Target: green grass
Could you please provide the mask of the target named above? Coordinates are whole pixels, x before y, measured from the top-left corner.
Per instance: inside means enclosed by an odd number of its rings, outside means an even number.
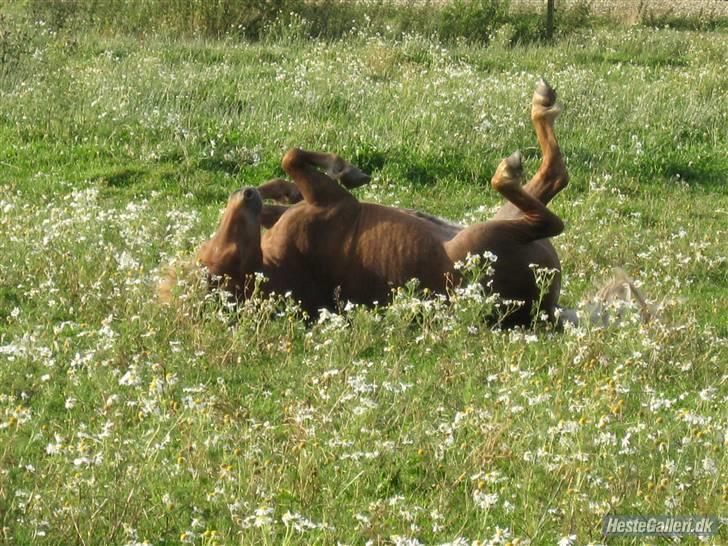
[[[335,544],[444,543],[479,539],[497,544],[551,544],[575,534],[575,543],[642,544],[600,537],[603,514],[725,514],[727,282],[728,124],[725,32],[609,28],[574,32],[553,45],[449,44],[415,34],[385,37],[361,30],[340,41],[308,41],[293,32],[255,42],[70,30],[60,32],[6,18],[0,86],[0,541],[9,544]],[[158,304],[154,287],[165,263],[187,257],[213,230],[229,192],[280,175],[281,155],[291,146],[335,151],[373,173],[373,183],[357,192],[363,199],[418,208],[467,223],[486,219],[501,203],[488,184],[498,160],[520,147],[532,173],[540,161],[528,116],[530,94],[541,73],[556,86],[565,109],[556,129],[573,181],[552,205],[568,226],[555,241],[564,266],[564,304],[578,305],[619,265],[640,282],[649,299],[665,307],[658,320],[646,326],[633,319],[607,330],[587,327],[565,332],[495,332],[477,320],[478,306],[466,299],[451,307],[405,294],[390,309],[353,309],[306,326],[290,302],[255,301],[234,313],[193,285],[171,307]],[[725,543],[726,530],[711,543]]]

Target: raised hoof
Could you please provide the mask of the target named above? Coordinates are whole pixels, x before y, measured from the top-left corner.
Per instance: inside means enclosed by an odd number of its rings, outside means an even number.
[[[351,166],[342,171],[339,177],[340,182],[347,188],[350,189],[356,188],[370,183],[371,177],[356,167]]]
[[[533,103],[548,107],[552,106],[556,100],[556,92],[543,77],[541,78],[537,84],[533,97]]]
[[[513,154],[501,161],[491,181],[492,186],[498,191],[514,187],[520,187],[524,176],[521,151],[517,150]]]
[[[338,157],[326,174],[332,179],[337,180],[348,189],[356,188],[366,184],[371,180],[371,177],[358,168],[346,162]]]
[[[520,151],[521,150],[517,150],[504,160],[509,170],[515,173],[522,174],[522,155]]]
[[[545,118],[553,120],[561,113],[562,107],[556,103],[557,93],[548,83],[544,78],[541,78],[537,84],[532,101],[532,119]]]

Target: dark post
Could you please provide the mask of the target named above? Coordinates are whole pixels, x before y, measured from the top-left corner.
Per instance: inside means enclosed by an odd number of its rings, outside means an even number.
[[[554,16],[555,0],[547,0],[546,15],[546,36],[548,40],[551,40],[553,36]]]

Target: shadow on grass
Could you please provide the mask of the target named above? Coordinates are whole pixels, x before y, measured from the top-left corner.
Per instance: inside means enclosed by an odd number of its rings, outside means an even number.
[[[214,157],[209,158],[205,158],[197,162],[197,166],[201,169],[213,172],[223,172],[231,175],[236,174],[240,171],[241,167],[240,163],[236,161],[223,159]]]
[[[102,180],[109,186],[115,188],[124,188],[136,185],[143,181],[145,177],[148,173],[148,169],[138,168],[132,168],[124,167],[112,169],[98,178]]]
[[[691,185],[698,184],[717,189],[721,188],[725,189],[726,179],[726,171],[721,166],[709,161],[699,162],[672,160],[668,160],[662,167],[662,175],[668,178],[678,178]]]
[[[24,303],[22,299],[20,290],[16,288],[8,286],[0,287],[0,322],[4,323],[14,308],[22,308]]]
[[[473,178],[473,173],[479,173],[478,178],[488,178],[493,172],[481,172],[480,166],[473,164],[471,157],[456,149],[444,149],[436,153],[426,154],[418,154],[405,150],[389,153],[387,163],[396,178],[400,180],[409,182],[416,186],[425,187],[433,186],[447,179],[464,180],[469,180]]]
[[[370,174],[374,172],[382,169],[387,161],[387,157],[383,152],[375,150],[371,148],[364,148],[356,151],[351,161],[354,164],[365,172]]]

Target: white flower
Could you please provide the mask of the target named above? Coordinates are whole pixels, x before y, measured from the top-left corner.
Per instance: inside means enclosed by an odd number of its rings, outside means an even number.
[[[115,258],[117,262],[120,269],[125,270],[129,270],[138,269],[140,264],[132,255],[125,251],[120,254],[121,255],[116,255]]]
[[[498,494],[496,493],[488,494],[481,491],[476,490],[473,494],[473,499],[478,507],[484,510],[488,510],[496,504],[498,500]]]
[[[131,365],[127,371],[119,380],[119,385],[126,386],[136,386],[141,383],[141,379],[138,375],[136,367],[137,366]]]
[[[256,509],[253,515],[247,517],[243,520],[242,525],[245,528],[257,527],[257,528],[270,526],[273,522],[272,513],[273,515],[273,508],[261,507]]]
[[[709,457],[705,457],[702,462],[703,469],[707,475],[716,476],[718,473],[718,469],[715,461]]]
[[[61,453],[62,449],[62,442],[60,441],[56,438],[57,441],[54,443],[48,443],[45,449],[46,454],[51,455],[56,455]]]

